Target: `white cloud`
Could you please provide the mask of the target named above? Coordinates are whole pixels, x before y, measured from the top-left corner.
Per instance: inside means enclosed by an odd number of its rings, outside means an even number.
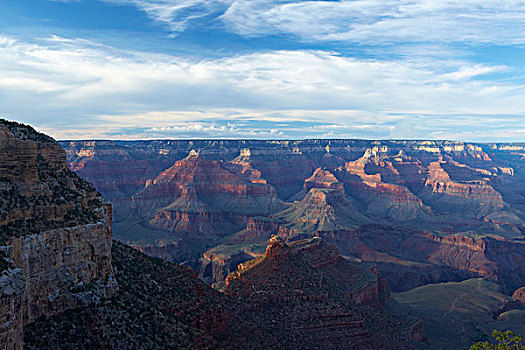
[[[274,34],[290,34],[306,41],[316,40],[345,41],[364,43],[434,42],[457,42],[511,44],[525,44],[525,2],[521,0],[494,1],[490,0],[403,0],[395,1],[373,0],[312,1],[286,0],[104,0],[113,3],[134,5],[154,20],[160,22],[174,32],[183,31],[190,22],[210,16],[212,20],[206,24],[214,23],[213,19],[220,19],[231,31],[243,35],[252,36]]]
[[[316,1],[297,1],[235,0],[222,17],[236,32],[246,35],[285,34],[293,34],[304,40],[328,40],[349,41],[366,43],[405,42],[457,42],[517,44],[525,44],[525,2],[517,0],[497,1],[465,0],[461,1],[449,0],[438,1],[430,0],[410,0],[390,1],[368,0]]]
[[[281,137],[317,135],[328,130],[334,135],[349,135],[380,138],[397,137],[432,137],[432,132],[441,131],[448,135],[455,127],[486,134],[487,130],[511,131],[524,129],[525,85],[511,80],[478,79],[489,73],[504,71],[507,67],[475,64],[465,61],[441,61],[431,57],[418,60],[392,60],[362,59],[340,56],[336,52],[316,51],[272,51],[248,54],[218,59],[197,60],[165,55],[119,50],[89,41],[54,37],[32,44],[0,35],[0,115],[35,124],[61,138],[88,137],[117,138],[145,137],[147,129],[158,133],[165,126],[164,134],[175,138],[178,132],[198,132],[210,136],[268,137],[272,134]],[[326,125],[316,131],[312,125]],[[336,129],[335,124],[350,128]]]

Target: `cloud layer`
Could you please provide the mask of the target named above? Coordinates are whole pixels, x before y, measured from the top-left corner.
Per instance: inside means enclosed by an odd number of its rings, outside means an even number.
[[[298,51],[276,50],[217,59],[199,60],[134,51],[125,51],[84,40],[52,36],[35,43],[27,43],[11,37],[0,36],[0,114],[11,118],[35,124],[59,138],[125,138],[202,137],[278,138],[323,137],[408,138],[447,138],[475,140],[524,140],[525,85],[509,80],[483,79],[488,75],[509,72],[506,66],[474,64],[466,61],[441,61],[434,58],[413,60],[385,60],[345,57],[330,51]]]

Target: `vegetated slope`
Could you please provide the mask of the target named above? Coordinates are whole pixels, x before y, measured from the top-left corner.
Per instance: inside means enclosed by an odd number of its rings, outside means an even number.
[[[316,349],[321,348],[353,348],[366,349],[389,348],[394,349],[415,347],[423,338],[421,323],[391,300],[387,283],[379,276],[373,266],[360,265],[345,260],[339,253],[334,245],[328,244],[317,238],[286,244],[283,239],[273,236],[266,250],[265,254],[240,265],[238,271],[232,273],[226,278],[225,294],[241,297],[250,305],[253,314],[270,329],[280,329],[283,335],[280,339],[281,345],[286,348]]]
[[[462,281],[427,285],[405,292],[393,295],[394,300],[411,308],[416,315],[422,318],[425,325],[425,332],[431,346],[438,349],[464,349],[474,342],[490,335],[493,329],[509,329],[519,334],[523,331],[523,310],[505,311],[514,308],[519,308],[520,303],[508,296],[501,293],[501,287],[494,283],[479,278]]]

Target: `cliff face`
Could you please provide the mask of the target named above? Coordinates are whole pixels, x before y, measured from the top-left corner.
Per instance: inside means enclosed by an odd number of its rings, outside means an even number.
[[[93,304],[81,310],[71,310],[55,316],[43,318],[26,327],[24,336],[27,349],[53,349],[59,344],[67,348],[102,349],[100,348],[117,349],[129,348],[138,349],[169,347],[191,349],[204,348],[216,348],[221,337],[229,335],[228,329],[229,319],[224,299],[219,294],[199,281],[191,269],[157,259],[150,258],[129,247],[116,243],[112,247],[116,279],[120,287],[112,299],[102,303]]]
[[[239,264],[257,257],[261,256],[265,249],[266,245],[262,244],[249,244],[247,245],[220,245],[209,250],[203,253],[203,257],[199,261],[195,268],[199,273],[199,278],[210,283],[218,283],[215,285],[218,289],[222,289],[222,286],[228,274],[236,270]]]
[[[0,218],[0,259],[4,262],[0,279],[0,313],[4,319],[0,331],[0,344],[9,349],[20,349],[22,345],[22,328],[42,316],[54,315],[69,309],[85,306],[111,296],[117,288],[111,265],[111,206],[106,204],[94,188],[67,168],[65,153],[54,140],[24,125],[0,120]]]

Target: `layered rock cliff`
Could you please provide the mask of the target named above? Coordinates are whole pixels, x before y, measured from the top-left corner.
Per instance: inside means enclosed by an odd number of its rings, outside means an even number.
[[[251,216],[266,215],[283,207],[283,205],[274,188],[263,179],[258,172],[238,158],[230,162],[210,160],[192,150],[188,156],[178,161],[171,167],[161,172],[156,178],[147,181],[144,189],[135,195],[128,201],[120,201],[116,206],[119,211],[116,227],[121,228],[120,223],[127,225],[131,220],[138,218],[135,230],[142,228],[168,232],[166,240],[172,247],[181,247],[178,252],[162,251],[163,255],[172,254],[170,259],[179,261],[181,256],[187,259],[195,258],[191,253],[184,255],[184,247],[191,246],[200,253],[217,243],[219,239],[240,230],[245,225]]]
[[[7,349],[20,349],[22,345],[22,328],[42,316],[54,315],[70,309],[86,306],[112,296],[117,289],[111,264],[111,207],[93,187],[67,168],[65,153],[54,140],[38,132],[26,125],[0,120],[0,231],[0,258],[4,262],[0,279],[0,313],[3,318],[0,330],[0,344]]]

